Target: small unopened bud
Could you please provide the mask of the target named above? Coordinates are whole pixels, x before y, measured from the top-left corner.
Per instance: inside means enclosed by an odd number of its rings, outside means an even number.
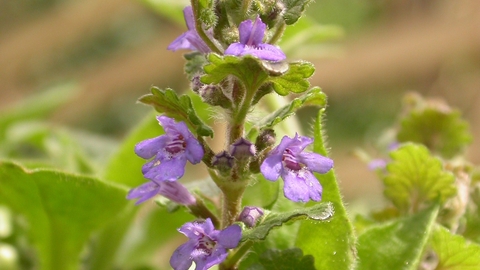
[[[203,85],[198,91],[198,93],[202,98],[205,102],[213,106],[219,106],[226,109],[231,108],[231,100],[226,96],[225,95],[220,86],[216,85]]]
[[[200,76],[197,75],[193,77],[191,81],[191,86],[192,90],[196,93],[199,93],[199,91],[205,84],[200,81]]]
[[[260,208],[258,207],[246,206],[239,215],[238,220],[239,221],[243,222],[247,227],[251,228],[255,226],[262,217],[264,215],[264,211]]]
[[[158,191],[158,194],[162,195],[170,200],[179,204],[186,205],[194,205],[196,202],[196,198],[190,193],[186,187],[176,181],[164,181],[159,184],[160,187]]]
[[[256,150],[255,145],[254,145],[249,141],[243,138],[239,138],[231,145],[230,146],[230,154],[237,159],[241,160],[243,159],[247,159],[256,155]]]
[[[255,144],[255,145],[259,152],[260,151],[274,145],[276,141],[276,137],[275,133],[273,129],[265,129],[257,136]]]
[[[226,151],[222,151],[213,157],[212,162],[212,164],[218,171],[223,172],[228,172],[232,169],[234,162],[234,158]]]

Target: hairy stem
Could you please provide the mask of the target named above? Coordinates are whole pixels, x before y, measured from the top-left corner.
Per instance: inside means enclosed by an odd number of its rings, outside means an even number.
[[[220,270],[225,270],[236,269],[238,263],[245,255],[250,249],[253,246],[254,242],[252,241],[246,241],[238,248],[236,250],[225,262],[220,265]]]
[[[278,26],[277,26],[273,36],[272,36],[268,42],[270,44],[276,44],[280,39],[283,35],[284,32],[286,28],[286,25],[284,21],[280,22]]]
[[[195,19],[195,28],[197,32],[202,39],[206,44],[212,51],[218,54],[223,54],[223,50],[219,49],[215,44],[206,34],[202,26],[202,21],[200,20],[199,11],[199,4],[198,0],[191,0],[191,4],[193,12]]]

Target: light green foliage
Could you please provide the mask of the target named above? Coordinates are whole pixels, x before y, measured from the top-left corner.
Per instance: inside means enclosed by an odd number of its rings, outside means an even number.
[[[309,88],[310,84],[307,79],[312,76],[315,70],[312,64],[306,61],[289,63],[286,72],[282,72],[276,73],[271,70],[268,65],[262,64],[260,60],[248,55],[240,58],[232,56],[220,56],[213,53],[209,55],[209,64],[204,66],[205,75],[201,78],[201,82],[209,84],[214,83],[219,83],[230,75],[236,76],[244,85],[248,89],[256,90],[265,82],[271,82],[275,91],[279,94],[284,96],[290,93],[300,93],[304,92]]]
[[[359,261],[356,270],[382,270],[386,269],[393,270],[405,270],[409,269],[413,270],[417,270],[424,250],[428,242],[429,235],[433,228],[438,212],[438,206],[436,205],[411,216],[403,218],[384,224],[367,229],[358,237],[358,253]]]
[[[227,77],[227,76],[232,75],[236,77],[243,82],[245,87],[248,89],[256,90],[264,83],[268,76],[267,72],[263,68],[260,63],[260,60],[248,55],[240,58],[233,56],[222,56],[212,53],[208,56],[209,63],[203,67],[206,74],[201,79],[202,82],[208,84],[215,84],[219,83]]]
[[[289,25],[294,24],[302,15],[305,10],[305,7],[312,1],[310,0],[286,0],[284,1],[286,10],[285,9],[284,19],[286,24]]]
[[[430,244],[433,250],[436,254],[438,258],[438,264],[435,269],[438,270],[476,270],[480,269],[480,245],[468,242],[462,236],[453,234],[445,228],[438,225],[434,230],[431,237]]]
[[[348,218],[345,207],[343,203],[336,178],[333,169],[326,174],[322,175],[316,174],[323,187],[323,195],[322,202],[327,202],[332,204],[335,211],[334,215],[325,223],[303,222],[300,227],[295,244],[295,245],[303,250],[304,254],[309,254],[314,256],[316,269],[331,269],[333,265],[337,270],[351,269],[355,262],[355,237],[353,233],[353,227]],[[322,123],[322,118],[324,109],[321,109],[316,120],[314,132],[314,152],[327,156],[327,152],[323,138]]]
[[[157,137],[164,133],[162,127],[160,126],[153,113],[149,113],[130,133],[124,140],[110,160],[105,170],[104,178],[110,181],[124,184],[130,187],[136,187],[147,181],[141,173],[141,168],[146,162],[145,160],[135,155],[134,150],[135,145],[140,142],[147,139]]]
[[[414,105],[408,109],[406,114],[401,121],[400,130],[398,131],[397,138],[399,142],[405,142],[410,141],[423,144],[429,148],[432,152],[437,153],[447,158],[451,158],[462,153],[466,146],[470,144],[472,140],[472,136],[469,131],[469,126],[467,122],[462,119],[459,111],[449,108],[446,104],[436,101],[422,100],[420,97],[414,96],[409,98],[413,100]]]
[[[0,166],[0,202],[4,203],[15,212],[23,216],[28,223],[27,229],[31,243],[35,246],[39,260],[40,268],[45,270],[56,269],[77,269],[80,261],[79,254],[89,238],[91,233],[105,225],[122,211],[128,202],[125,200],[126,190],[98,180],[94,178],[85,177],[49,170],[25,171],[16,164],[3,162]]]
[[[289,94],[290,92],[295,93],[302,93],[306,91],[310,87],[310,83],[307,79],[311,77],[314,73],[315,69],[312,63],[304,61],[300,62],[296,62],[290,63],[289,69],[284,75],[276,77],[271,77],[270,80],[273,84],[273,88],[278,94],[283,96]]]
[[[274,181],[276,182],[269,181],[264,178],[262,174],[258,174],[254,176],[257,178],[256,182],[251,185],[247,187],[243,199],[243,205],[253,205],[265,208],[269,210],[281,195],[279,191],[280,187],[280,181]],[[259,196],[260,193],[263,196]]]
[[[454,175],[443,168],[443,164],[441,160],[431,155],[425,146],[411,143],[408,143],[391,152],[390,155],[392,160],[387,166],[387,173],[383,180],[385,187],[384,195],[389,199],[399,208],[401,212],[416,212],[424,205],[438,200],[442,202],[456,194],[456,189],[454,185]]]
[[[300,108],[307,106],[317,106],[324,107],[326,104],[326,95],[322,92],[320,88],[316,87],[311,89],[306,93],[300,97],[294,99],[287,105],[273,112],[260,121],[256,126],[259,128],[271,128],[290,116],[294,115],[296,111]]]
[[[178,96],[174,90],[167,88],[166,90],[162,90],[152,86],[151,92],[153,93],[140,97],[139,102],[153,106],[157,112],[161,113],[178,121],[184,121],[194,133],[200,136],[209,136],[213,137],[213,130],[200,119],[196,112],[191,99],[189,95],[184,95]]]
[[[294,219],[310,219],[318,221],[324,221],[332,217],[334,210],[330,203],[319,203],[310,207],[304,208],[300,208],[294,209],[290,211],[278,212],[270,212],[266,213],[262,221],[255,227],[251,229],[244,230],[242,236],[242,241],[253,240],[261,240],[265,239],[268,234],[270,230],[287,222]]]
[[[293,249],[281,250],[273,250],[271,249],[267,250],[259,256],[259,262],[249,267],[247,270],[309,270],[315,270],[314,263],[314,258],[310,255],[303,256],[303,251],[297,248],[291,248]]]

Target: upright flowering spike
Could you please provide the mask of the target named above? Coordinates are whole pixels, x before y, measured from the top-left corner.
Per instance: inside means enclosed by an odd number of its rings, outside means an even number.
[[[187,49],[197,51],[204,53],[208,53],[211,51],[207,44],[204,42],[197,32],[195,26],[195,19],[192,8],[191,6],[186,6],[183,11],[185,20],[188,30],[181,35],[170,44],[167,48],[168,50],[175,51],[181,49]]]
[[[252,55],[259,58],[263,60],[274,61],[280,61],[286,59],[285,54],[279,48],[275,46],[270,44],[262,43],[263,38],[265,34],[266,26],[261,20],[259,16],[255,21],[247,20],[243,21],[239,26],[239,32],[240,42],[232,43],[225,51],[225,55],[233,55],[237,56]]]
[[[325,173],[329,171],[333,166],[332,160],[319,154],[313,153],[307,153],[303,152],[304,148],[314,142],[313,139],[296,134],[294,138],[290,138],[285,135],[278,146],[272,150],[262,164],[260,170],[267,180],[276,181],[281,176],[284,181],[284,195],[289,199],[296,202],[300,201],[305,202],[311,200],[320,201],[322,194],[322,187],[312,172]]]
[[[175,181],[174,182],[166,181],[157,183],[150,181],[136,188],[130,190],[127,196],[127,199],[134,199],[138,198],[138,200],[135,204],[137,205],[157,195],[162,195],[167,198],[179,204],[186,205],[192,205],[196,203],[195,197],[181,184]]]
[[[232,225],[221,231],[215,230],[211,220],[209,218],[202,222],[190,222],[183,225],[178,231],[189,238],[189,241],[176,249],[171,258],[170,261],[171,266],[176,270],[188,270],[194,261],[196,265],[196,270],[205,270],[224,261],[228,254],[227,249],[236,248],[241,238],[241,228],[237,225]]]
[[[165,135],[143,141],[139,143],[135,146],[135,153],[139,156],[145,159],[153,159],[142,167],[142,172],[145,178],[158,183],[162,181],[174,181],[182,177],[185,171],[185,167],[187,160],[194,164],[198,163],[202,160],[204,153],[203,147],[200,144],[189,130],[184,122],[175,122],[174,119],[164,116],[158,116],[157,119],[165,131]]]

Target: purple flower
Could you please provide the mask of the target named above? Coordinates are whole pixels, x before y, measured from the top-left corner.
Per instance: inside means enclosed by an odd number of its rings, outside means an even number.
[[[285,54],[277,47],[273,45],[269,44],[262,43],[266,28],[266,24],[263,23],[259,17],[255,21],[247,20],[243,21],[239,26],[239,30],[240,42],[233,43],[225,50],[225,55],[233,55],[237,56],[252,55],[259,58],[263,60],[276,61],[280,61],[286,59]]]
[[[189,238],[189,241],[176,249],[170,260],[170,265],[176,270],[188,270],[194,260],[196,266],[195,270],[205,270],[224,261],[228,254],[226,249],[236,248],[241,238],[241,228],[237,225],[232,225],[221,231],[215,230],[211,220],[208,218],[203,222],[190,222],[183,225],[178,231]]]
[[[245,206],[238,218],[239,221],[243,222],[246,226],[250,228],[254,227],[264,214],[264,212],[261,208],[252,206]]]
[[[284,181],[284,195],[289,199],[296,202],[300,201],[305,202],[310,200],[320,201],[322,196],[322,187],[312,172],[325,173],[329,171],[333,166],[333,160],[316,153],[307,153],[303,152],[304,148],[312,143],[313,139],[296,134],[294,138],[290,138],[285,135],[278,146],[272,150],[262,164],[260,170],[267,180],[276,181],[280,175]]]
[[[203,53],[207,53],[211,51],[207,44],[206,44],[198,34],[195,27],[195,18],[193,14],[192,6],[186,6],[183,11],[185,20],[188,30],[181,35],[172,42],[167,48],[168,50],[175,51],[181,49],[187,49],[197,51],[199,51]]]
[[[388,160],[378,158],[380,159],[375,159],[371,160],[368,164],[368,168],[371,170],[382,170],[386,168],[388,161]]]
[[[127,196],[127,199],[134,199],[138,198],[138,200],[135,204],[137,205],[159,194],[179,204],[186,205],[192,205],[196,203],[195,197],[181,184],[175,181],[174,182],[166,181],[157,183],[150,181],[140,186],[130,190]]]
[[[174,181],[183,176],[187,160],[194,164],[198,163],[202,160],[204,153],[203,147],[200,144],[189,130],[184,122],[176,122],[172,119],[165,116],[158,116],[157,119],[165,131],[165,135],[143,141],[139,143],[135,146],[135,153],[139,156],[145,159],[154,159],[142,166],[142,172],[145,178],[158,183],[164,181]]]

